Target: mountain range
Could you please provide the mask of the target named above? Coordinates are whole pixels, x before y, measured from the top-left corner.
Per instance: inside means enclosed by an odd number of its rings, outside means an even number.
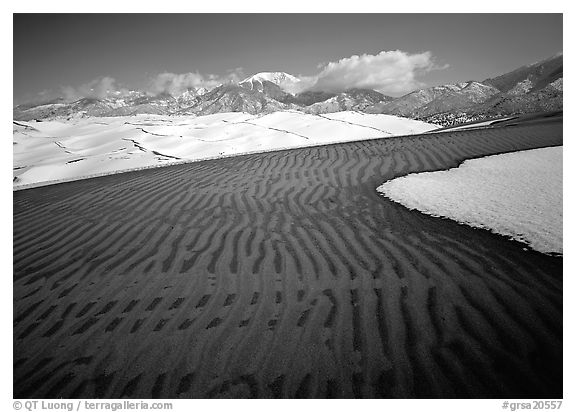
[[[66,102],[62,98],[39,104],[23,104],[13,108],[13,120],[37,120],[59,118],[115,116],[125,116],[141,114],[184,115],[203,115],[227,112],[243,112],[255,114],[292,110],[313,114],[322,114],[344,111],[391,114],[420,120],[445,126],[481,119],[542,111],[562,110],[563,105],[563,55],[559,54],[539,62],[523,66],[508,73],[482,81],[470,81],[438,86],[417,90],[400,97],[391,97],[370,89],[351,89],[337,92],[301,90],[301,80],[285,72],[264,72],[256,74],[238,83],[222,84],[210,90],[202,88],[190,88],[176,97],[166,93],[154,95],[140,91],[113,94],[103,98],[88,97],[72,102]]]

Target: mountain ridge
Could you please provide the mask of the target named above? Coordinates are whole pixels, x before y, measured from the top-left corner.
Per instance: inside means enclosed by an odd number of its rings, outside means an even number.
[[[40,104],[23,104],[13,108],[13,120],[24,120],[84,117],[88,116],[107,117],[142,114],[183,115],[202,115],[226,112],[244,112],[252,114],[291,110],[314,114],[323,114],[341,111],[356,111],[375,114],[379,113],[407,117],[447,126],[461,122],[497,116],[552,110],[561,110],[563,106],[563,54],[558,54],[541,61],[523,66],[498,76],[481,81],[474,80],[419,89],[397,98],[391,97],[370,89],[350,89],[339,92],[316,91],[308,90],[295,92],[301,81],[297,77],[284,72],[263,72],[257,73],[237,83],[221,84],[209,90],[203,88],[189,89],[175,96],[165,93],[153,95],[139,91],[132,91],[122,96],[109,96],[105,98],[86,97],[72,102],[57,99]]]

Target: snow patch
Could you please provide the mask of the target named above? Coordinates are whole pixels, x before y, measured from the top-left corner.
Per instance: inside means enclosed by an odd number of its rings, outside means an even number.
[[[412,174],[388,181],[376,189],[388,198],[405,206],[435,216],[443,216],[474,227],[486,228],[492,231],[529,244],[533,249],[545,253],[563,253],[562,223],[563,219],[562,200],[562,147],[552,147],[492,156],[479,159],[466,160],[460,167],[444,171]]]

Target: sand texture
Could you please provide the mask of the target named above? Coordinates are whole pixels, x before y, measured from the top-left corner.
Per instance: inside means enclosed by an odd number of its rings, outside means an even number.
[[[561,398],[562,394],[562,258],[524,250],[524,245],[492,233],[412,211],[379,195],[375,189],[383,182],[408,173],[454,168],[467,158],[562,144],[562,123],[544,124],[372,140],[235,157],[134,172],[14,192],[14,330],[14,398],[30,398],[323,397],[421,397]]]

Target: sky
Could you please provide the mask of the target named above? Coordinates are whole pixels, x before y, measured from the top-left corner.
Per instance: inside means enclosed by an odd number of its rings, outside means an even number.
[[[75,14],[13,14],[13,103],[18,104],[63,96],[70,100],[87,95],[102,96],[112,90],[142,89],[151,93],[183,91],[186,87],[211,86],[224,82],[241,80],[245,77],[261,71],[284,71],[302,79],[300,87],[321,90],[334,90],[356,87],[372,88],[393,96],[399,96],[419,88],[471,80],[484,80],[562,52],[562,14]]]

